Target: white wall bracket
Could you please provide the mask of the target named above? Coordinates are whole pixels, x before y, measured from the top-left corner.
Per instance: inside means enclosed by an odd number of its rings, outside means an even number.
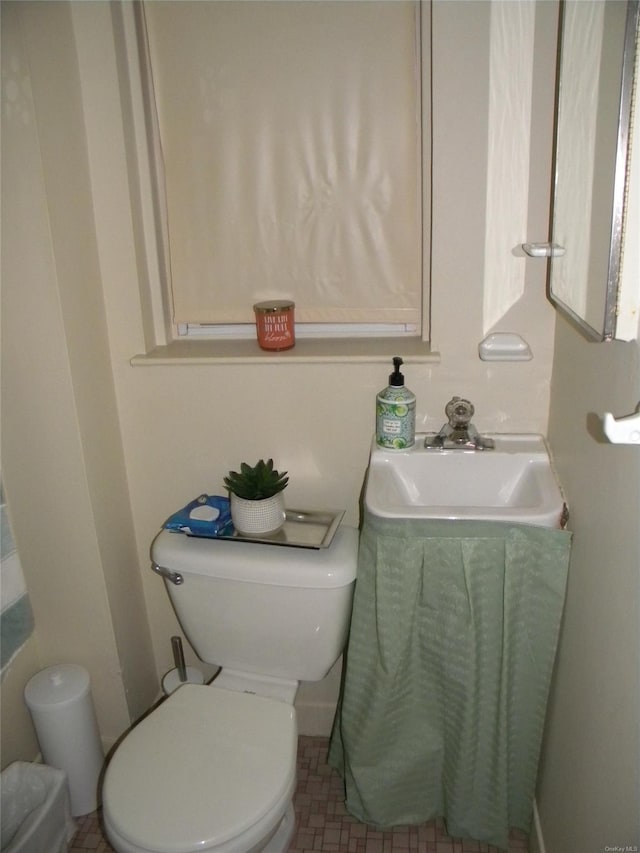
[[[603,426],[605,434],[611,443],[620,444],[631,444],[640,445],[640,405],[635,413],[627,416],[616,419],[611,413],[604,413]]]
[[[533,243],[523,243],[522,248],[527,255],[533,258],[538,258],[561,257],[566,253],[566,249],[562,246],[556,243],[542,242],[537,242]]]

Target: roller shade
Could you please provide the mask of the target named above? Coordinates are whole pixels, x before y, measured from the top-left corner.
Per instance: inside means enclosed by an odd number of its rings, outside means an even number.
[[[285,297],[295,300],[297,322],[413,323],[420,327],[422,308],[422,210],[419,3],[410,2],[325,2],[321,0],[181,2],[149,2],[144,5],[158,137],[162,161],[170,259],[173,323],[244,323],[253,321],[252,304],[261,300]]]

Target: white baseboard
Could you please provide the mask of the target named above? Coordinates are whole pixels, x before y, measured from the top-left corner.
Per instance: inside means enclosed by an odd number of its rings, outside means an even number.
[[[295,704],[298,727],[298,734],[305,736],[318,736],[329,737],[332,729],[336,708],[335,702],[317,703],[300,703],[296,702]]]
[[[529,853],[546,853],[546,849],[544,843],[541,823],[536,801],[534,798],[533,809],[533,831],[530,838],[529,849]]]

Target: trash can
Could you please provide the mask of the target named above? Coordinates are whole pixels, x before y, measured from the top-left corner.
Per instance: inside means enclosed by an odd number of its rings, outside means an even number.
[[[66,772],[71,800],[71,815],[76,816],[84,815],[96,810],[98,782],[104,758],[90,690],[90,680],[88,672],[81,666],[74,664],[63,664],[45,669],[31,678],[25,689],[25,699],[34,723],[44,762]]]
[[[1,825],[0,848],[4,853],[65,853],[75,833],[76,827],[70,812],[70,801],[66,775],[63,771],[46,765],[16,761],[0,773],[0,803]]]

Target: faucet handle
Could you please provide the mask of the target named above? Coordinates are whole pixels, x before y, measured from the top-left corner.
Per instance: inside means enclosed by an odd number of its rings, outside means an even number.
[[[458,396],[454,396],[445,407],[445,411],[450,427],[455,430],[466,429],[470,423],[475,410],[471,402]]]

